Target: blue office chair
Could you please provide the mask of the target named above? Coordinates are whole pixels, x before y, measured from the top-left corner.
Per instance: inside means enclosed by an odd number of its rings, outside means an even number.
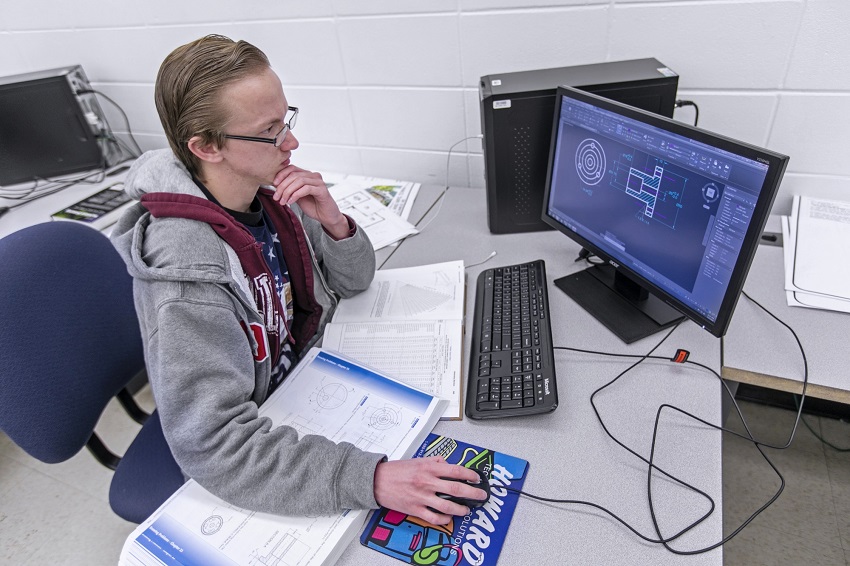
[[[140,331],[133,300],[132,281],[120,256],[103,234],[87,226],[72,222],[56,221],[31,226],[0,239],[0,429],[30,455],[49,464],[65,461],[87,446],[101,463],[114,470],[109,496],[111,507],[118,516],[136,523],[143,521],[185,481],[165,441],[157,413],[148,416],[135,402],[125,387],[145,369]],[[122,458],[111,453],[93,431],[106,405],[115,396],[130,415],[143,426]]]

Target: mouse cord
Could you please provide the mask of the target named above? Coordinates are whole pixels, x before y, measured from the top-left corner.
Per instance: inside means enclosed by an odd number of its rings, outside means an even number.
[[[793,336],[801,353],[803,364],[803,383],[800,402],[794,424],[786,443],[775,445],[758,440],[753,435],[737,401],[728,385],[714,368],[687,359],[684,364],[701,368],[713,374],[721,383],[745,429],[745,435],[714,424],[672,405],[662,403],[656,414],[650,456],[646,459],[614,437],[607,428],[593,400],[599,392],[613,384],[639,364],[649,359],[671,361],[667,357],[651,355],[680,325],[675,326],[645,355],[611,353],[567,347],[555,347],[554,349],[614,357],[639,359],[616,377],[595,391],[591,396],[591,402],[595,413],[606,434],[620,446],[648,465],[647,476],[647,496],[654,529],[658,538],[654,539],[642,534],[611,511],[597,504],[585,501],[547,498],[509,487],[505,489],[539,501],[590,506],[604,512],[625,526],[638,537],[645,541],[663,545],[669,552],[680,555],[690,555],[708,552],[724,544],[736,536],[760,514],[777,500],[784,490],[785,480],[781,473],[766,454],[762,448],[785,449],[792,443],[800,421],[808,384],[808,365],[805,351],[797,335],[791,327],[746,293],[741,292],[746,298],[786,328]],[[709,495],[660,469],[655,463],[656,444],[661,412],[666,409],[674,410],[712,428],[726,432],[752,443],[779,479],[780,485],[772,496],[728,535],[718,542],[701,549],[683,550],[672,548],[668,543],[680,537],[700,524],[713,513],[716,504]],[[701,517],[670,537],[663,537],[658,524],[651,488],[654,469],[677,483],[705,497],[710,502],[710,510]]]

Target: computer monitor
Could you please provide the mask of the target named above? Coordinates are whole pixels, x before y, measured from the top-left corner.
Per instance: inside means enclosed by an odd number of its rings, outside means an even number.
[[[568,87],[558,88],[542,219],[600,258],[600,262],[586,270],[557,279],[554,283],[628,344],[688,317],[717,337],[726,331],[788,161],[788,157],[702,130],[658,115]]]
[[[0,78],[0,185],[9,185],[70,174],[104,167],[108,165],[101,139],[111,137],[98,104],[81,66],[67,67]]]

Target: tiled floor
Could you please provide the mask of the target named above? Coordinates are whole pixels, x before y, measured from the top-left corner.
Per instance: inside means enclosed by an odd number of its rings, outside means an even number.
[[[850,452],[840,452],[825,445],[801,423],[791,447],[785,450],[764,450],[785,478],[785,489],[777,501],[724,547],[725,564],[753,566],[769,565],[850,566]],[[723,466],[725,534],[729,534],[771,497],[779,485],[779,480],[752,444],[727,434],[724,439]],[[750,403],[741,403],[754,437],[779,447],[787,442],[795,417],[794,412]],[[850,447],[850,424],[832,419],[803,416],[818,436],[839,447]],[[732,415],[727,422],[727,428],[744,431]]]
[[[0,434],[0,565],[30,565],[48,563],[95,566],[116,564],[123,541],[135,526],[112,514],[107,501],[110,472],[99,466],[85,450],[66,463],[51,465],[41,464],[18,449],[6,436]],[[850,453],[840,453],[826,446],[801,424],[792,446],[786,450],[765,450],[786,478],[785,491],[775,503],[725,546],[725,565],[759,566],[763,565],[850,566]],[[727,434],[724,444],[724,518],[727,534],[771,496],[779,481],[752,445]],[[794,413],[751,403],[741,403],[755,437],[777,444],[785,444],[792,425]],[[116,405],[109,407],[98,428],[106,443],[120,452],[139,427],[131,423]],[[827,418],[806,417],[817,433],[838,446],[850,446],[850,425]],[[148,390],[139,395],[141,404],[149,409],[152,405]],[[728,426],[741,430],[730,418]]]

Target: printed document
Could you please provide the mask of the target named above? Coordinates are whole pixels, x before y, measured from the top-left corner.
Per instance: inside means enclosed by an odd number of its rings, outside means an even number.
[[[329,191],[343,213],[351,217],[368,235],[376,251],[394,243],[410,235],[417,234],[418,230],[410,223],[402,218],[379,202],[364,189],[354,184],[343,182],[330,187]]]
[[[338,351],[384,372],[406,383],[449,401],[444,419],[462,419],[462,375],[463,319],[465,308],[465,274],[462,260],[442,263],[408,268],[378,270],[369,289],[353,297],[341,300],[331,324],[326,325],[323,347]]]
[[[420,183],[405,182],[396,180],[335,173],[323,174],[323,179],[329,188],[336,184],[345,183],[349,185],[354,185],[364,190],[378,201],[403,219],[407,220],[421,185]]]
[[[347,510],[333,516],[315,517],[285,517],[249,511],[226,503],[190,480],[132,533],[125,543],[119,565],[243,565],[296,564],[300,566],[333,564],[364,524],[368,510]],[[430,432],[445,409],[447,402],[410,387],[337,354],[314,347],[298,364],[283,383],[260,408],[260,415],[271,418],[275,426],[291,426],[300,436],[317,433],[337,442],[347,441],[364,450],[386,454],[393,460],[411,457]]]
[[[850,247],[850,203],[797,196],[794,200],[794,209],[796,213],[796,241],[794,249],[794,266],[793,283],[795,287],[808,292],[846,300],[850,299],[850,264],[846,261],[848,245]]]
[[[797,237],[796,222],[787,216],[781,216],[781,223],[784,243],[783,247],[785,274],[786,301],[789,306],[793,306],[819,309],[850,313],[850,300],[807,291],[798,287],[794,283],[796,241]]]

